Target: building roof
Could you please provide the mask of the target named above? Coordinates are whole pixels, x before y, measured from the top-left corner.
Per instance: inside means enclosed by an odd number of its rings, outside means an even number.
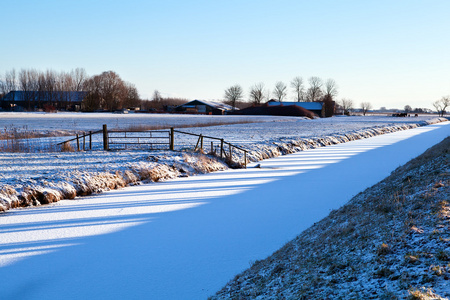
[[[313,110],[317,111],[318,110],[322,110],[323,104],[323,102],[281,102],[272,100],[266,103],[270,106],[276,106],[281,105],[285,106],[294,105],[304,108],[308,110]]]
[[[214,109],[218,109],[227,111],[230,110],[238,110],[238,108],[233,108],[232,106],[219,102],[211,101],[197,100],[197,99],[186,103],[179,106],[177,107],[194,107],[197,105],[205,105],[210,107]]]
[[[9,102],[16,101],[43,101],[41,102],[50,101],[78,102],[81,102],[86,96],[88,92],[66,91],[56,91],[52,92],[44,91],[11,91],[2,98],[1,97],[1,101],[11,101]]]
[[[315,114],[308,110],[296,105],[272,105],[270,106],[265,106],[249,107],[233,113],[241,115],[265,115],[286,116],[302,116],[310,118],[314,118]]]

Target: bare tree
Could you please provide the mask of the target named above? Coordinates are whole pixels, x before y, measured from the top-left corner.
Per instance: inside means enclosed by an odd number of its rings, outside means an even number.
[[[41,107],[41,103],[46,99],[44,99],[46,88],[46,84],[45,75],[41,70],[38,74],[37,91],[37,95],[38,107]]]
[[[126,96],[125,84],[118,74],[112,71],[108,71],[92,77],[87,85],[89,89],[89,95],[84,108],[89,110],[93,109],[104,108],[110,111],[113,111],[122,108],[122,103]]]
[[[444,96],[446,97],[442,97],[441,99],[434,102],[433,105],[441,118],[446,113],[446,109],[450,104],[450,96]]]
[[[310,102],[320,101],[323,95],[323,91],[321,89],[323,85],[323,84],[322,80],[318,77],[314,77],[314,76],[309,78],[309,87],[306,94],[306,100]]]
[[[103,98],[105,101],[107,109],[111,111],[117,110],[122,108],[122,104],[121,101],[125,98],[125,94],[124,83],[118,74],[112,71],[104,72],[100,75],[102,78],[102,88],[101,90],[103,94]]]
[[[409,113],[412,111],[412,107],[409,105],[405,105],[404,108],[404,112],[408,114]]]
[[[72,94],[69,92],[74,91],[76,87],[72,73],[60,72],[62,73],[57,74],[56,79],[56,97],[58,101],[57,106],[58,109],[62,109],[66,110],[70,108],[72,99],[71,100]]]
[[[249,94],[250,102],[251,102],[256,105],[262,104],[260,103],[263,102],[264,96],[264,84],[262,83],[258,83],[251,87]]]
[[[225,90],[225,94],[224,96],[226,103],[232,106],[233,107],[233,111],[237,101],[241,100],[243,96],[243,90],[241,86],[237,84],[235,85],[230,87]]]
[[[365,116],[368,111],[372,108],[372,106],[370,102],[363,102],[360,104],[362,111],[363,115]]]
[[[82,110],[87,111],[93,111],[101,109],[103,104],[103,99],[101,98],[100,89],[100,76],[93,76],[85,81],[85,90],[89,92],[88,93],[85,99],[83,100],[82,105]]]
[[[296,101],[299,102],[303,101],[304,95],[304,89],[303,82],[303,78],[299,76],[296,76],[291,82],[291,86],[293,89],[295,93],[296,97]]]
[[[6,94],[12,91],[18,90],[17,89],[17,85],[16,73],[15,69],[13,69],[10,71],[5,72],[4,87],[3,93]]]
[[[350,114],[353,109],[353,100],[345,98],[344,97],[341,101],[341,105],[343,110],[343,113],[346,115],[350,115]]]
[[[84,89],[85,84],[88,77],[84,68],[77,68],[74,70],[72,70],[70,74],[72,78],[72,91],[83,91]]]
[[[5,95],[4,90],[5,92],[5,84],[4,79],[0,77],[0,98],[4,96]]]
[[[333,99],[337,96],[338,92],[337,88],[338,88],[336,83],[334,79],[328,79],[325,83],[325,94]]]
[[[29,110],[31,109],[31,97],[32,97],[31,93],[29,80],[28,75],[28,71],[24,69],[20,69],[18,77],[19,83],[19,88],[23,93],[23,99],[26,103],[28,111]]]
[[[152,100],[150,100],[156,103],[161,103],[162,99],[162,97],[159,91],[158,90],[154,90],[153,97],[152,95]]]
[[[125,82],[126,95],[124,101],[123,100],[123,105],[126,107],[135,107],[139,106],[140,102],[140,99],[138,91],[135,85],[127,82]]]
[[[44,101],[46,101],[50,103],[55,103],[57,102],[56,97],[56,87],[57,75],[55,71],[51,70],[47,70],[44,74],[44,89],[45,93],[44,94],[45,98]]]
[[[276,97],[279,102],[282,102],[285,97],[286,97],[287,93],[287,86],[282,82],[280,81],[276,83],[275,87],[274,92],[273,91],[275,97]]]

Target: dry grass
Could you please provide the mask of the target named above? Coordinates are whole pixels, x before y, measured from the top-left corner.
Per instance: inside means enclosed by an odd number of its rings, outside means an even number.
[[[220,170],[223,170],[227,168],[225,164],[218,158],[214,156],[210,155],[206,155],[202,153],[183,153],[184,162],[191,166],[196,172],[201,173],[208,173]]]
[[[202,122],[187,124],[177,125],[176,128],[193,128],[200,127],[221,126],[226,125],[241,124],[260,123],[265,121],[236,120],[231,122],[218,121],[210,122]],[[130,131],[134,131],[138,132],[140,131],[157,130],[170,129],[174,125],[148,125],[141,124],[137,125],[132,125],[120,130]]]
[[[425,289],[427,288],[415,289],[413,288],[408,291],[409,295],[408,294],[407,300],[430,300],[445,299],[436,294],[434,292],[431,288]]]
[[[61,145],[61,152],[74,152],[75,150],[71,144],[69,143],[71,142],[66,142]]]
[[[48,141],[43,141],[39,138],[48,137],[54,137],[57,135],[50,132],[44,133],[33,130],[28,130],[27,125],[21,128],[10,126],[0,130],[0,151],[7,152],[34,152],[38,149],[46,149],[46,151],[57,151],[56,147],[52,143],[48,143]]]

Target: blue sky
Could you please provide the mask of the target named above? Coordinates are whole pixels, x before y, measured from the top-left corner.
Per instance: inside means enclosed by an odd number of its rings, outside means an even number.
[[[12,69],[31,68],[42,70],[68,71],[77,67],[85,68],[89,76],[110,70],[116,71],[124,80],[135,83],[142,98],[150,98],[156,88],[165,96],[212,100],[222,99],[226,88],[235,84],[243,85],[247,98],[249,87],[262,81],[272,91],[277,80],[289,83],[295,76],[302,76],[306,82],[312,75],[324,79],[333,78],[339,86],[338,99],[349,98],[356,103],[370,101],[375,109],[382,106],[401,108],[406,105],[432,108],[432,102],[450,93],[450,1],[423,0],[385,1],[264,1],[222,1],[180,1],[176,0],[156,1],[94,1],[30,1],[14,0],[1,3],[1,21],[0,74]],[[294,98],[292,91],[287,97]]]

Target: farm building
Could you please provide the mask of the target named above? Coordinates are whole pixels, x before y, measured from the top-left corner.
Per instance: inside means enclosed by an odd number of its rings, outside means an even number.
[[[81,109],[81,103],[86,96],[88,92],[64,91],[55,91],[51,92],[45,91],[11,91],[2,98],[0,100],[2,109],[15,111],[28,110],[34,111],[35,110],[45,109],[51,107],[54,109],[62,110],[77,111]]]
[[[275,100],[271,100],[267,102],[268,107],[269,106],[281,106],[279,105],[286,106],[295,105],[305,109],[317,115],[317,116],[324,117],[325,115],[325,107],[324,102],[280,102]]]
[[[316,116],[313,112],[296,105],[270,105],[266,104],[262,106],[254,106],[245,108],[238,111],[233,112],[233,114],[242,115],[261,115],[284,116],[292,116],[313,118]]]
[[[208,101],[196,100],[191,101],[176,107],[175,111],[179,112],[183,112],[197,114],[205,114],[222,115],[234,110],[238,110],[238,109],[226,104],[218,102]]]

